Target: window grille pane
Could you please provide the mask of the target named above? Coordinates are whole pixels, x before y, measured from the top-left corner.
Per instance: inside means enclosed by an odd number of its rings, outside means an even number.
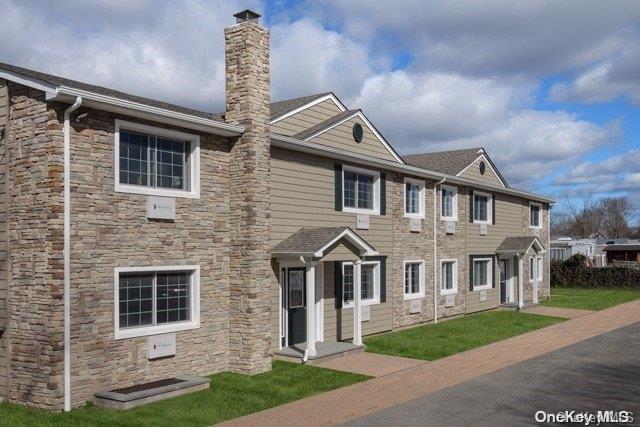
[[[487,209],[488,201],[487,196],[482,196],[474,195],[474,219],[481,221],[487,221],[488,215]]]
[[[345,265],[343,269],[343,293],[344,297],[343,302],[352,302],[354,298],[354,269],[353,265]]]
[[[449,290],[453,289],[453,268],[454,262],[446,262],[442,264],[442,281],[441,285],[443,290]]]
[[[119,163],[120,169],[119,179],[121,184],[138,185],[147,185],[148,173],[147,169],[148,167],[148,139],[146,135],[120,130],[120,142],[119,143],[120,155]]]
[[[189,307],[188,301],[190,297],[189,292],[190,288],[189,277],[189,273],[185,272],[173,272],[169,273],[158,273],[156,281],[157,319],[157,324],[175,322],[179,321],[181,317],[185,319],[190,318]]]
[[[361,297],[363,300],[370,299],[374,299],[374,279],[375,265],[361,265]]]
[[[533,206],[533,204],[530,208],[530,224],[533,226],[539,226],[539,207],[537,206]]]
[[[420,263],[411,263],[405,265],[405,294],[415,294],[420,292]]]
[[[374,180],[372,176],[360,174],[357,174],[358,192],[358,208],[369,209],[373,209],[373,182]]]
[[[483,286],[488,284],[488,271],[489,261],[485,260],[480,261],[474,261],[473,267],[474,269],[473,276],[473,280],[474,286]]]
[[[420,203],[419,199],[420,193],[420,187],[418,184],[406,183],[406,212],[413,214],[420,214]]]
[[[442,216],[447,217],[453,217],[453,193],[451,190],[443,189],[442,192]]]
[[[134,274],[121,274],[119,280],[119,327],[123,328],[150,325],[152,324],[152,296],[153,274],[132,273]]]
[[[350,172],[344,171],[344,206],[349,207],[356,208],[356,192],[357,174]]]

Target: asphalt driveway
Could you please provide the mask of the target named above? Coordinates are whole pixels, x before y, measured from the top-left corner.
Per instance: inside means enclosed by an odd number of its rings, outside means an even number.
[[[627,326],[454,386],[380,411],[347,423],[354,426],[389,425],[415,426],[436,425],[536,425],[535,412],[542,410],[548,413],[570,410],[595,412],[599,410],[622,410],[634,412],[635,425],[640,425],[640,322]]]

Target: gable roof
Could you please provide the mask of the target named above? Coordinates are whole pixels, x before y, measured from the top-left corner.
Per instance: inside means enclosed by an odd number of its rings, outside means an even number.
[[[506,237],[501,243],[496,250],[496,253],[514,253],[525,254],[533,245],[536,253],[539,253],[545,249],[537,236],[518,236],[516,237]]]
[[[425,169],[450,175],[458,176],[463,172],[480,157],[484,157],[492,170],[505,187],[509,187],[507,182],[498,170],[493,162],[482,147],[473,148],[423,153],[402,156],[403,160],[408,164]]]
[[[402,156],[406,163],[417,167],[451,175],[456,175],[461,172],[478,158],[482,152],[482,148],[465,149],[422,153]]]
[[[319,123],[292,136],[294,138],[305,140],[310,137],[329,129],[343,120],[347,120],[358,113],[359,110],[347,110],[343,112],[333,116],[329,118],[324,121]]]
[[[101,86],[85,83],[70,79],[41,72],[20,67],[0,62],[0,70],[4,70],[8,72],[31,78],[55,86],[65,86],[90,92],[117,98],[167,110],[213,120],[223,123],[225,122],[221,114],[215,114],[207,112],[147,98],[119,91]]]
[[[344,237],[366,255],[377,255],[378,253],[375,249],[348,227],[308,227],[300,229],[273,247],[271,251],[272,255],[301,256],[312,256],[320,258],[325,255],[325,250]]]
[[[296,98],[284,100],[273,102],[271,102],[270,107],[270,116],[271,120],[278,118],[286,114],[327,95],[332,94],[329,92],[323,92],[325,93],[314,94]]]

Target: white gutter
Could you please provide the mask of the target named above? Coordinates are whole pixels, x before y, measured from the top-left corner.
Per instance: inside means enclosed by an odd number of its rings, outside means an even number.
[[[70,250],[71,246],[70,213],[71,206],[70,197],[70,114],[74,111],[79,108],[82,103],[82,97],[77,96],[75,103],[65,110],[64,115],[64,125],[63,129],[64,139],[64,167],[63,172],[64,188],[63,192],[64,204],[64,252],[63,254],[64,262],[63,294],[64,306],[64,411],[69,411],[71,407],[70,387],[71,373],[70,324]]]
[[[435,180],[446,178],[447,182],[453,184],[492,192],[512,195],[539,202],[554,204],[554,200],[548,197],[516,189],[500,187],[484,184],[480,182],[452,175],[445,174],[392,161],[380,159],[369,156],[346,152],[340,149],[323,146],[319,144],[300,140],[282,135],[271,133],[271,145],[277,147],[317,155],[368,166]]]
[[[434,299],[434,323],[438,323],[438,315],[437,282],[438,284],[437,275],[437,209],[438,203],[437,191],[437,187],[445,182],[447,178],[443,178],[433,186],[433,191],[434,198],[433,223],[433,271],[434,285],[433,289]]]

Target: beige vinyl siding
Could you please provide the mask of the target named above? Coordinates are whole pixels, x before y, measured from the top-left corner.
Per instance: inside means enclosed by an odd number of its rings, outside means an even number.
[[[524,201],[513,196],[501,194],[494,194],[495,200],[495,211],[496,225],[487,224],[487,236],[480,235],[480,225],[469,223],[470,211],[460,212],[460,219],[466,223],[466,247],[467,257],[471,255],[488,255],[495,254],[497,248],[506,236],[521,236],[530,234],[523,229],[522,216]],[[495,288],[486,291],[487,295],[486,301],[480,301],[480,291],[471,291],[469,282],[465,283],[466,293],[466,313],[485,310],[497,307],[499,303],[499,267],[494,256],[494,278]],[[471,203],[470,194],[467,204]]]
[[[330,98],[315,105],[301,111],[277,122],[271,125],[271,132],[277,133],[282,135],[291,136],[296,134],[320,123],[342,112],[342,111]]]
[[[503,185],[500,179],[492,170],[490,165],[488,161],[482,157],[481,157],[476,160],[465,170],[459,174],[459,176],[477,181],[482,183],[486,183],[492,185],[504,186]],[[480,161],[484,161],[486,165],[485,171],[484,175],[480,173]]]
[[[311,142],[317,143],[321,145],[344,150],[353,153],[366,155],[377,158],[386,160],[397,161],[395,158],[360,117],[355,117],[309,140]],[[364,131],[363,140],[359,143],[355,142],[352,132],[353,127],[357,122],[362,126]]]
[[[272,147],[271,156],[271,187],[272,247],[303,227],[350,227],[355,230],[356,214],[335,211],[334,161],[330,159]],[[325,262],[325,282],[331,282],[330,289],[324,288],[332,297],[325,299],[325,340],[335,339],[339,335],[345,340],[352,332],[351,309],[336,310],[333,298],[333,262]],[[357,230],[357,233],[383,255],[389,255],[387,262],[387,301],[390,301],[390,271],[393,236],[391,215],[371,215],[369,230]],[[371,307],[371,321],[363,324],[363,333],[367,334],[389,330],[392,326],[392,308],[390,302]],[[279,317],[279,289],[275,288],[272,295],[273,307],[274,340],[277,346]],[[387,208],[389,208],[389,196],[387,196]]]
[[[4,331],[7,325],[7,306],[6,302],[7,298],[7,240],[6,217],[7,212],[6,205],[6,163],[5,140],[7,131],[6,127],[8,119],[8,92],[7,87],[4,81],[0,80],[0,330]],[[6,351],[8,341],[5,331],[0,339],[0,401],[4,400],[6,393],[8,364]]]

